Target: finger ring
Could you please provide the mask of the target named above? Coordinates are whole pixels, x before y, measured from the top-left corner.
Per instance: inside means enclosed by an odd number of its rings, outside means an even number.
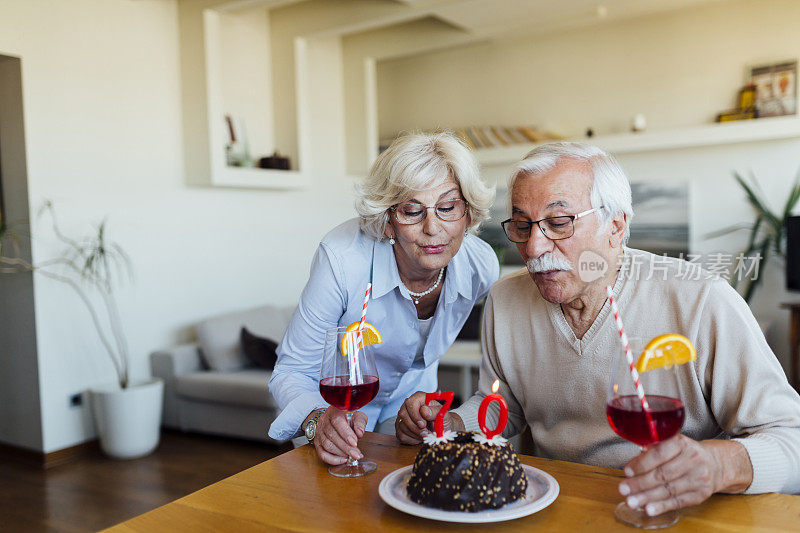
[[[403,419],[399,417],[398,417],[397,421],[398,423],[402,423]]]

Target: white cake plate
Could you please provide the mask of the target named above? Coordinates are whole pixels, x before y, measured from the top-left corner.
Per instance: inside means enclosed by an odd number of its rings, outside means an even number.
[[[559,486],[555,478],[539,469],[523,464],[523,468],[527,477],[528,485],[524,498],[497,509],[487,510],[477,512],[455,511],[449,511],[423,506],[412,501],[407,495],[406,487],[410,477],[412,466],[407,466],[396,470],[384,477],[379,486],[379,494],[385,503],[398,510],[416,516],[442,521],[468,523],[485,523],[509,520],[529,515],[545,508],[555,500],[559,493]]]

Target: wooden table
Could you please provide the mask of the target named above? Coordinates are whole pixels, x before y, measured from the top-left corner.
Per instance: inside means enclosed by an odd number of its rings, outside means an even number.
[[[443,523],[407,515],[384,504],[378,494],[378,485],[383,477],[398,468],[411,464],[419,448],[400,445],[393,436],[367,433],[360,443],[364,455],[378,463],[378,471],[362,478],[342,479],[331,476],[318,460],[312,447],[307,445],[265,462],[166,505],[109,529],[115,532],[191,531],[195,532],[300,531],[344,531],[350,533],[396,531],[414,532],[427,531],[559,531],[626,531],[635,532],[615,520],[612,510],[621,499],[616,486],[622,476],[620,471],[520,455],[522,462],[546,471],[555,477],[560,486],[560,493],[555,502],[542,511],[511,521],[480,525]],[[679,522],[667,531],[797,531],[800,526],[800,496],[765,494],[750,496],[716,495],[701,505],[685,510]]]
[[[800,390],[800,302],[787,302],[782,304],[782,307],[790,309],[790,326],[789,330],[790,342],[790,375],[789,377],[790,383],[795,389]]]

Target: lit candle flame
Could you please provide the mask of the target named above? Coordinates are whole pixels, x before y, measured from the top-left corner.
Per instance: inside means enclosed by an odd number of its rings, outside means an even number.
[[[499,380],[495,380],[492,387],[492,393],[497,393],[497,392],[499,388]]]
[[[614,384],[613,389],[613,393],[616,394],[618,393],[618,384]]]

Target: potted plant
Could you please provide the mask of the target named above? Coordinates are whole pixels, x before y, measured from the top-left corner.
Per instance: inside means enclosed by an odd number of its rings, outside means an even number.
[[[786,244],[785,227],[786,219],[790,216],[800,200],[800,171],[798,174],[781,211],[773,211],[769,206],[764,197],[759,183],[755,176],[751,173],[749,181],[735,171],[733,176],[745,192],[748,202],[754,210],[756,217],[752,224],[743,224],[732,226],[710,234],[709,237],[717,237],[736,231],[746,229],[750,231],[747,246],[740,255],[734,270],[734,274],[742,268],[742,261],[753,257],[760,262],[759,269],[763,272],[770,257],[774,254],[777,258],[785,261],[786,253]],[[763,280],[763,276],[759,275],[751,279],[746,280],[746,285],[743,290],[743,298],[749,303],[758,287]],[[739,280],[737,275],[731,275],[731,285],[738,290]]]
[[[4,238],[8,244],[0,250],[0,273],[11,274],[27,271],[58,281],[70,287],[83,303],[90,316],[101,343],[116,372],[117,381],[112,385],[90,389],[92,412],[103,451],[112,457],[122,459],[140,457],[151,453],[159,443],[163,390],[163,382],[160,378],[131,382],[128,346],[116,303],[114,288],[118,273],[131,275],[131,260],[119,245],[106,239],[106,221],[99,224],[95,233],[79,240],[68,238],[60,231],[52,204],[48,200],[39,212],[51,216],[53,234],[65,247],[64,252],[57,257],[34,265],[21,257],[17,235],[4,224],[0,215],[0,247]],[[5,256],[10,247],[12,253]]]

